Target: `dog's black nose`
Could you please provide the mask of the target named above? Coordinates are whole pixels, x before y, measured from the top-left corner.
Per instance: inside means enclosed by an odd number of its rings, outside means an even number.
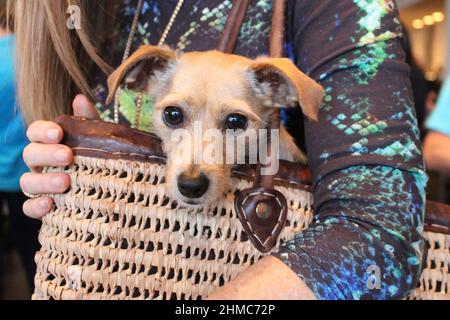
[[[199,198],[205,194],[208,189],[209,185],[209,180],[206,175],[202,173],[197,176],[193,176],[182,173],[178,178],[178,188],[181,194],[186,197],[195,199]]]

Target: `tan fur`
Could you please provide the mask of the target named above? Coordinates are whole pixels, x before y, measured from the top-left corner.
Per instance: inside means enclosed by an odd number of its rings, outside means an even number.
[[[155,133],[162,138],[164,151],[168,154],[168,159],[166,179],[169,189],[174,197],[189,205],[195,205],[209,203],[215,200],[227,190],[231,171],[231,165],[217,164],[194,163],[194,159],[187,159],[187,164],[179,164],[171,156],[187,146],[188,142],[182,138],[175,142],[170,139],[174,129],[168,127],[162,120],[163,110],[169,106],[176,106],[182,109],[185,115],[184,129],[193,134],[193,126],[196,121],[200,122],[203,130],[220,129],[226,116],[232,113],[239,113],[249,118],[248,128],[254,129],[265,128],[269,116],[274,107],[293,106],[300,102],[305,115],[312,120],[317,120],[319,107],[323,94],[323,89],[315,82],[300,71],[287,59],[260,58],[254,61],[241,56],[226,54],[217,51],[197,52],[178,54],[167,48],[143,46],[112,74],[108,81],[109,89],[109,100],[111,100],[120,84],[125,83],[132,89],[143,91],[155,99],[156,107],[153,117]],[[201,172],[207,175],[210,180],[210,187],[204,196],[195,202],[182,196],[177,189],[177,176],[184,172],[188,172],[194,175]],[[302,161],[306,161],[305,157],[296,146],[292,138],[285,129],[280,129],[280,154],[282,159]],[[209,142],[202,141],[198,145],[203,146]],[[193,156],[200,151],[192,149]]]

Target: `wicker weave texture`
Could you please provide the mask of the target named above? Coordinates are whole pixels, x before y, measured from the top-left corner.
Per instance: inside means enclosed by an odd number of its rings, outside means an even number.
[[[209,208],[191,209],[180,207],[166,195],[164,179],[164,166],[147,163],[76,156],[74,165],[62,170],[71,175],[72,187],[67,194],[55,196],[55,209],[44,218],[39,238],[42,248],[36,255],[37,271],[33,299],[201,299],[231,280],[240,272],[262,257],[245,234],[234,210],[234,191],[250,187],[250,183],[244,180],[234,180],[234,187],[220,200]],[[280,237],[281,241],[291,239],[309,225],[312,219],[312,195],[300,189],[277,187],[285,196],[289,206],[287,223]],[[48,169],[52,172],[59,172],[63,169]]]
[[[450,300],[450,235],[440,233],[428,232],[424,232],[424,237],[429,247],[428,251],[426,264],[421,275],[419,288],[415,290],[409,299],[426,300]]]

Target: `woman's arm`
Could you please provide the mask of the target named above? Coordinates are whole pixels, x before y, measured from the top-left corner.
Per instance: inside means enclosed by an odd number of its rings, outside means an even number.
[[[314,178],[315,219],[313,224],[293,241],[284,246],[276,255],[298,274],[319,299],[393,299],[405,297],[415,288],[420,274],[423,243],[422,234],[426,177],[424,172],[420,145],[409,80],[409,68],[405,63],[398,14],[393,1],[324,0],[320,1],[289,1],[291,50],[298,66],[322,84],[327,94],[322,106],[318,123],[306,122],[306,141],[310,163]]]
[[[424,142],[424,156],[428,168],[448,173],[450,173],[450,125],[449,121],[450,115],[450,79],[448,79],[440,92],[436,107],[427,120],[426,126],[430,131],[427,135]]]
[[[269,256],[264,258],[243,272],[235,279],[225,286],[220,288],[207,298],[210,300],[315,300],[314,294],[302,280],[284,263],[273,256]]]
[[[427,167],[434,170],[441,171],[446,173],[450,173],[450,136],[436,131],[432,131],[427,134],[424,143],[424,155]]]

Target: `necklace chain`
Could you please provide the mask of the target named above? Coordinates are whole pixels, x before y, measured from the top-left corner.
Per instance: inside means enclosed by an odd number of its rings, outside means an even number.
[[[139,0],[136,9],[135,13],[130,30],[129,36],[128,37],[126,46],[122,60],[122,64],[129,57],[132,44],[137,28],[139,20],[143,5],[143,0]]]
[[[137,28],[138,27],[139,19],[143,6],[143,0],[139,0],[136,9],[126,46],[122,60],[122,64],[129,57],[132,45]],[[170,18],[168,23],[165,28],[158,43],[158,46],[162,46],[165,42],[168,35],[184,3],[184,0],[178,0],[177,4]],[[115,97],[114,108],[114,122],[119,124],[119,107],[120,103],[119,99],[120,93],[122,89],[120,87],[116,93]],[[140,95],[137,100],[136,116],[133,126],[135,128],[137,128],[139,124],[139,116],[137,113],[141,113],[142,101],[142,96]]]
[[[166,27],[162,35],[158,44],[158,46],[162,46],[164,44],[169,33],[184,3],[184,0],[178,0],[178,2]]]

